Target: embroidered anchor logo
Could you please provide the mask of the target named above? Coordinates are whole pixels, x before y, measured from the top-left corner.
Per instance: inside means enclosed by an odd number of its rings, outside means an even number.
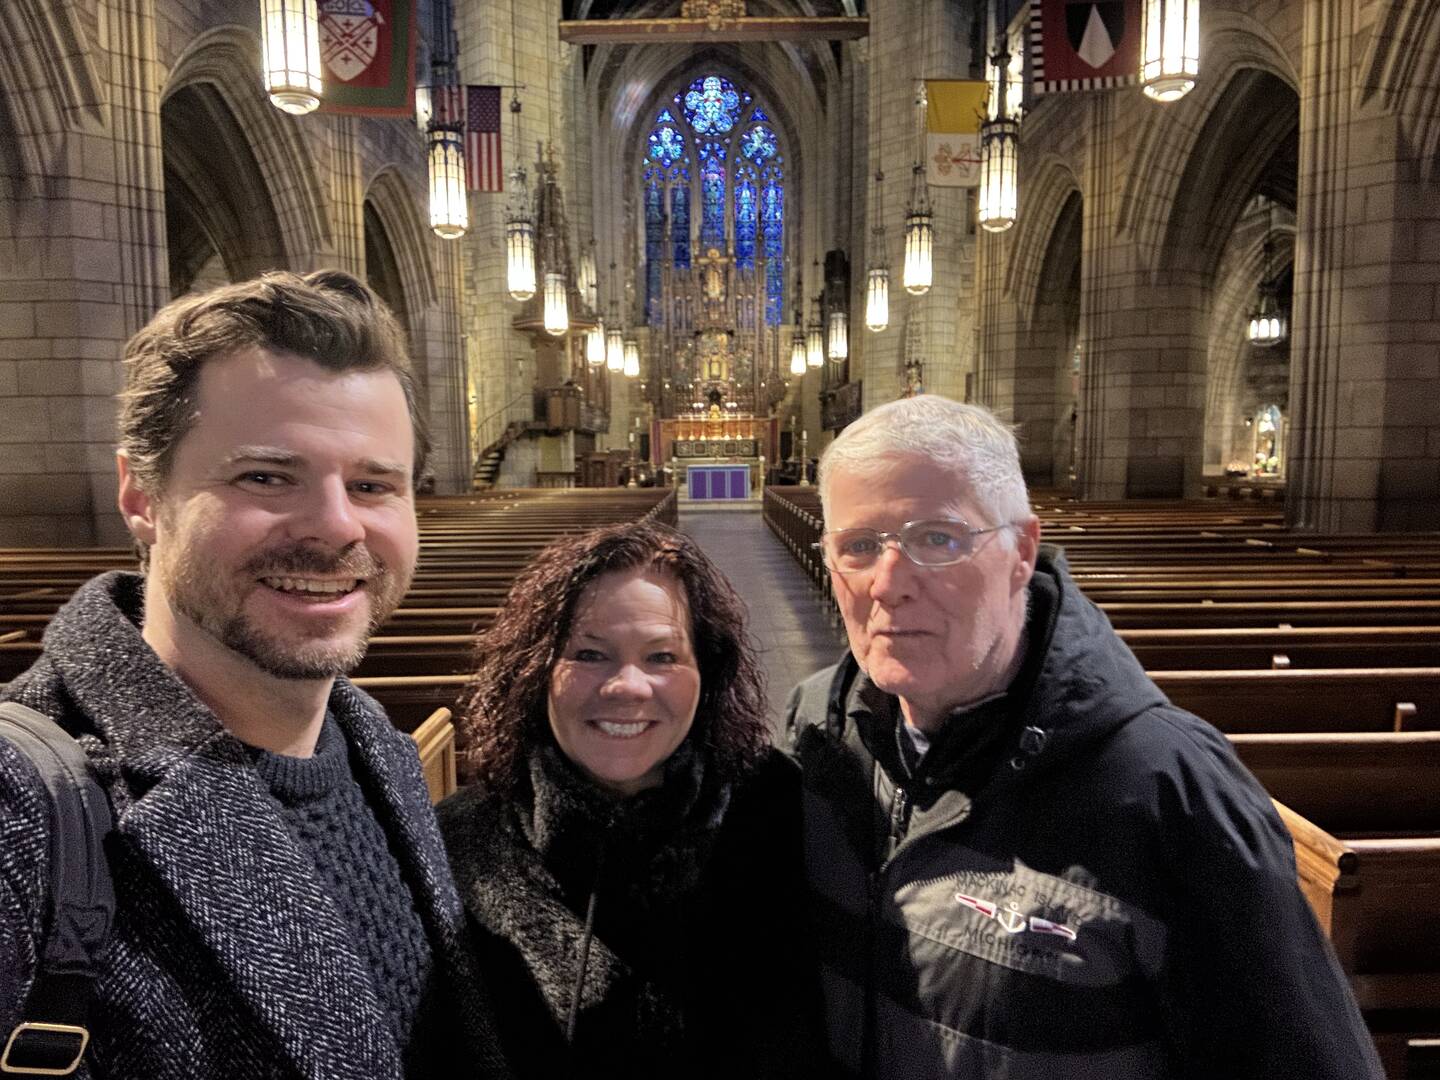
[[[1077,930],[1067,925],[1035,916],[1025,916],[1012,904],[1008,904],[1002,909],[996,902],[958,892],[954,894],[955,901],[997,922],[1008,934],[1015,935],[1027,930],[1033,933],[1062,937],[1071,941],[1077,940],[1078,934]]]

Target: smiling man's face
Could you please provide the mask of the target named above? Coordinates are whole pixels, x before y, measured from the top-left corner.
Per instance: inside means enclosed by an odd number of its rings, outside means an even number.
[[[899,697],[907,720],[925,729],[940,721],[952,709],[1002,689],[1023,629],[1027,588],[1033,570],[1038,532],[1031,519],[1013,530],[1012,543],[1000,531],[977,537],[974,553],[967,561],[944,567],[922,567],[909,560],[892,541],[871,568],[855,573],[831,573],[833,590],[844,621],[852,654],[877,687]],[[1004,523],[989,520],[960,478],[922,457],[900,454],[861,472],[837,470],[828,481],[826,531],[865,528],[894,533],[911,520],[959,519],[980,530]]]
[[[196,420],[178,443],[162,492],[143,493],[121,464],[121,507],[133,532],[151,547],[146,606],[163,603],[177,660],[197,663],[218,647],[281,679],[327,679],[348,670],[361,660],[369,634],[393,612],[411,581],[418,549],[412,486],[413,433],[402,386],[389,370],[332,372],[305,358],[253,348],[207,362],[196,381]]]

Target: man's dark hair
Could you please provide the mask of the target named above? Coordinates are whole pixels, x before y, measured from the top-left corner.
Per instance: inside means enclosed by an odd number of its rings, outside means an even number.
[[[286,271],[269,272],[251,280],[178,299],[162,308],[128,343],[125,354],[126,385],[120,396],[119,444],[141,489],[154,494],[164,490],[178,445],[195,421],[197,383],[204,363],[252,347],[302,356],[333,372],[387,370],[394,373],[404,391],[414,434],[414,474],[417,485],[431,449],[402,328],[380,298],[361,281],[339,270],[322,270],[302,276]]]
[[[734,780],[758,762],[768,742],[764,676],[745,628],[746,608],[729,583],[692,539],[664,525],[641,523],[605,527],[557,541],[542,551],[516,580],[495,622],[478,636],[475,651],[476,672],[465,693],[459,725],[459,740],[466,773],[499,794],[512,795],[522,775],[526,749],[551,736],[548,720],[549,679],[568,637],[578,602],[586,588],[606,573],[640,568],[667,574],[678,583],[687,601],[692,643],[700,675],[700,696],[691,733],[720,777]]]

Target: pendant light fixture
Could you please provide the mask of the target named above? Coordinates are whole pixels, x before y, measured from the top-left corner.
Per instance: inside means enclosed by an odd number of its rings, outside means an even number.
[[[1263,276],[1258,288],[1257,304],[1252,310],[1248,324],[1247,336],[1252,345],[1259,347],[1272,347],[1284,340],[1288,332],[1288,321],[1279,303],[1277,281],[1272,275],[1273,241],[1273,201],[1267,200],[1266,232],[1263,244]]]
[[[981,126],[981,170],[977,206],[977,219],[980,226],[990,232],[1004,232],[1014,225],[1018,210],[1018,148],[1019,126],[1018,111],[1008,99],[1010,56],[1005,28],[999,19],[993,0],[990,9],[994,38],[994,52],[989,59],[990,71],[990,95],[986,120]]]
[[[835,310],[830,313],[828,320],[827,349],[827,358],[833,362],[839,362],[848,358],[848,318],[844,310]]]
[[[611,372],[622,372],[624,367],[624,335],[622,329],[618,303],[613,294],[617,282],[616,265],[613,261],[609,265],[612,296],[606,334],[606,367]]]
[[[1142,50],[1141,87],[1146,96],[1163,103],[1172,102],[1182,97],[1194,87],[1199,67],[1199,0],[1142,0],[1141,46]]]
[[[606,332],[604,320],[597,317],[595,324],[587,333],[586,342],[586,359],[589,366],[596,368],[604,365],[606,361]]]
[[[638,343],[633,335],[625,337],[624,344],[623,374],[629,378],[639,377],[640,365]]]
[[[806,347],[807,367],[817,369],[823,366],[825,357],[824,329],[821,322],[820,309],[820,298],[812,299],[811,319],[806,328]]]
[[[293,115],[307,115],[319,106],[322,89],[322,71],[318,38],[318,14],[316,0],[261,0],[261,19],[262,73],[264,89],[274,107]]]
[[[530,195],[528,191],[526,170],[519,160],[521,141],[520,117],[522,108],[517,92],[512,97],[509,108],[514,122],[517,161],[509,176],[510,195],[506,206],[506,251],[507,289],[512,299],[523,302],[533,297],[537,288],[535,249],[535,234]]]
[[[866,301],[866,327],[873,332],[885,331],[889,322],[889,274],[884,223],[883,190],[883,172],[877,170],[875,177],[875,192],[872,212],[875,223],[872,229],[870,248],[870,262],[867,274]]]
[[[903,285],[908,293],[919,296],[929,291],[933,278],[933,214],[929,198],[924,164],[918,161],[913,165],[911,198],[906,210]]]
[[[454,61],[449,6],[441,0],[433,8],[435,46],[431,61],[432,84],[431,95],[431,115],[427,133],[430,224],[433,232],[442,239],[457,239],[468,230],[468,202],[463,137],[464,122],[463,87],[459,86]]]

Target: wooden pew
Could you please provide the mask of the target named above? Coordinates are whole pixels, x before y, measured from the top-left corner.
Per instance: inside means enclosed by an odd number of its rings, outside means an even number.
[[[1301,731],[1320,732],[1430,730],[1440,729],[1440,668],[1399,668],[1353,669],[1334,669],[1242,671],[1152,671],[1147,674],[1175,704],[1196,714],[1228,733]]]
[[[1351,983],[1390,1080],[1404,1080],[1410,1040],[1440,1037],[1440,835],[1350,838],[1332,835],[1318,824],[1276,804],[1294,841],[1301,888],[1330,936],[1338,958]],[[1355,789],[1353,798],[1368,799],[1369,793]]]
[[[440,707],[411,733],[416,744],[431,803],[435,805],[457,790],[457,779],[454,725],[451,721],[451,710]]]

